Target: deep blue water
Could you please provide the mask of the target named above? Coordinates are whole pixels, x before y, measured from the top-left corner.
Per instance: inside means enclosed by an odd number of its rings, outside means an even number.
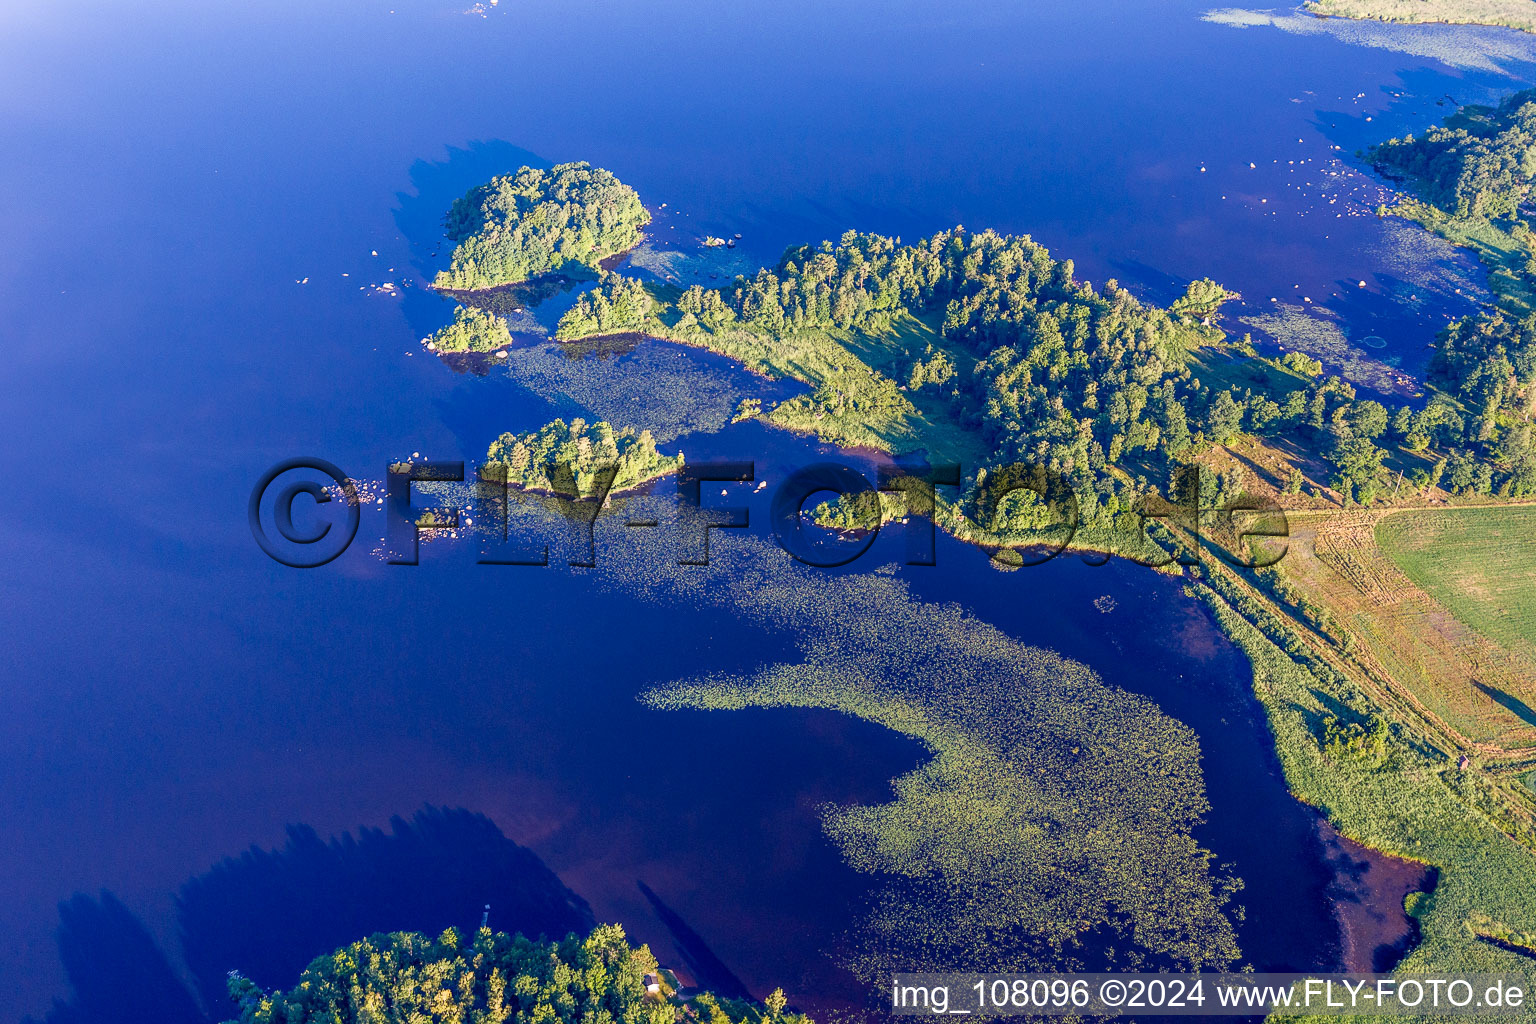
[[[1287,161],[1333,159],[1441,116],[1435,98],[1484,99],[1525,81],[1319,37],[1206,23],[1195,3],[635,5],[503,3],[481,18],[454,0],[371,0],[338,5],[8,4],[0,13],[0,371],[4,448],[13,465],[0,536],[0,655],[6,698],[0,733],[0,985],[17,1017],[67,993],[55,939],[59,900],[109,889],[167,951],[177,948],[172,898],[182,883],[250,845],[280,846],[290,822],[327,836],[436,804],[484,812],[593,906],[674,958],[674,937],[635,881],[645,881],[754,992],[781,982],[806,1002],[855,994],[825,957],[866,886],[819,834],[819,802],[879,799],[920,754],[912,742],[828,713],[659,714],[632,701],[645,686],[705,670],[748,669],[775,656],[777,640],[714,613],[674,611],[597,589],[579,573],[480,571],[465,554],[433,556],[415,570],[381,566],[362,543],[328,568],[302,573],[269,562],[253,545],[243,511],[252,482],[277,459],[313,452],[365,476],[414,451],[473,460],[495,433],[538,425],[551,409],[500,377],[453,374],[415,343],[448,313],[435,299],[381,297],[358,286],[431,276],[429,191],[520,151],[548,161],[587,159],[707,231],[738,233],[754,258],[856,227],[911,237],[958,223],[1034,234],[1096,282],[1112,276],[1163,302],[1193,277],[1214,275],[1262,312],[1269,296],[1327,300],[1353,337],[1379,333],[1409,371],[1444,318],[1469,309],[1466,298],[1401,280],[1365,197],[1318,212]],[[1023,639],[1059,649],[1203,729],[1213,813],[1202,839],[1249,879],[1244,947],[1258,961],[1324,962],[1331,953],[1320,857],[1276,778],[1242,693],[1243,659],[1217,638],[1170,647],[1174,629],[1209,630],[1173,585],[1131,567],[1066,563],[1004,576],[954,546],[919,594],[959,601]],[[1121,594],[1120,621],[1090,606],[1107,592]]]

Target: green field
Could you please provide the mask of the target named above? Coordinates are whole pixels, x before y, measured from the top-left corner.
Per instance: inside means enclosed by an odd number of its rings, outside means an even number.
[[[1536,658],[1536,507],[1414,511],[1390,516],[1377,525],[1376,534],[1380,547],[1410,579],[1469,627],[1516,653]]]

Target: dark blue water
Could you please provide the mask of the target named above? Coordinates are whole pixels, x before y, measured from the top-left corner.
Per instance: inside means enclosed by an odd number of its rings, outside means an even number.
[[[59,900],[107,889],[175,960],[174,894],[184,882],[250,845],[280,847],[291,822],[328,836],[435,804],[484,812],[510,839],[529,847],[603,919],[619,919],[674,960],[684,953],[641,881],[755,992],[781,982],[810,1001],[855,995],[825,956],[866,886],[818,833],[820,801],[877,800],[920,753],[909,741],[827,713],[660,714],[632,701],[645,686],[708,670],[747,669],[775,655],[776,640],[716,614],[673,611],[596,590],[578,573],[476,571],[465,552],[406,570],[379,565],[362,543],[327,569],[298,573],[261,556],[243,519],[250,484],[278,458],[313,452],[365,476],[412,452],[472,460],[497,432],[540,424],[551,407],[496,376],[455,375],[416,344],[448,308],[409,291],[404,302],[358,286],[419,281],[434,268],[420,194],[518,149],[544,160],[590,159],[709,232],[741,232],[752,256],[859,227],[912,237],[958,223],[1035,234],[1096,282],[1113,275],[1160,302],[1207,273],[1242,291],[1252,307],[1297,291],[1333,305],[1355,337],[1378,333],[1411,371],[1439,323],[1469,306],[1450,289],[1422,288],[1378,255],[1385,229],[1361,197],[1322,231],[1288,161],[1331,159],[1438,118],[1437,95],[1476,100],[1519,81],[1335,40],[1202,23],[1199,4],[880,5],[783,3],[751,10],[707,4],[504,3],[482,18],[454,0],[373,0],[337,5],[7,5],[0,13],[1,436],[13,467],[0,534],[0,668],[7,712],[0,721],[0,985],[15,1013],[41,1013],[66,988],[55,939]],[[1335,939],[1318,907],[1322,873],[1295,817],[1268,842],[1251,833],[1257,815],[1287,806],[1246,704],[1247,731],[1218,735],[1206,693],[1242,694],[1242,659],[1215,637],[1172,648],[1161,640],[1197,615],[1172,587],[1129,569],[1061,565],[1001,577],[962,551],[920,593],[959,600],[1021,637],[1085,660],[1112,682],[1152,694],[1206,735],[1213,817],[1202,839],[1250,880],[1250,956],[1326,958]],[[1090,600],[1108,592],[1148,595],[1112,630]]]

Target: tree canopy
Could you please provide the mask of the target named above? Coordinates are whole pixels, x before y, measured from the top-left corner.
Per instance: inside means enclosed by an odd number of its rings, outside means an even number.
[[[598,472],[611,468],[615,474],[609,491],[618,492],[675,471],[682,463],[682,457],[661,455],[650,432],[615,428],[605,420],[589,424],[579,417],[568,424],[559,418],[532,432],[522,434],[504,433],[488,447],[486,472],[505,474],[501,478],[522,489],[550,492],[575,497],[591,496],[596,490]]]
[[[660,970],[647,946],[631,947],[618,925],[601,925],[585,938],[570,935],[558,942],[542,942],[482,929],[471,939],[451,928],[436,938],[409,932],[378,934],[315,959],[291,989],[267,994],[239,974],[231,974],[230,993],[242,1009],[236,1024],[503,1024],[674,1024],[677,1008],[674,998],[647,992],[646,977]],[[711,1024],[811,1024],[804,1016],[785,1012],[783,993],[775,991],[765,1007],[702,996],[697,999]]]
[[[575,269],[585,273],[595,271],[602,260],[632,248],[640,241],[640,229],[651,220],[636,191],[606,170],[581,162],[557,165],[547,170],[525,167],[511,175],[495,177],[454,202],[445,219],[446,235],[458,244],[448,269],[438,274],[435,287],[447,289],[478,289],[522,281],[540,274]]]

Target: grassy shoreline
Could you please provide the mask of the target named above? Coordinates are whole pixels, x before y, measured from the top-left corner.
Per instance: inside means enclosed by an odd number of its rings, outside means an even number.
[[[1287,783],[1297,798],[1317,808],[1343,834],[1375,850],[1439,868],[1439,882],[1432,893],[1409,895],[1405,910],[1420,924],[1421,942],[1397,967],[1402,974],[1455,971],[1526,972],[1536,947],[1536,854],[1512,839],[1467,800],[1477,783],[1423,734],[1404,722],[1393,721],[1380,748],[1327,747],[1322,735],[1326,717],[1351,716],[1358,721],[1395,717],[1347,681],[1328,684],[1296,661],[1207,582],[1191,589],[1208,606],[1228,636],[1246,652],[1253,668],[1253,692],[1266,711]]]

